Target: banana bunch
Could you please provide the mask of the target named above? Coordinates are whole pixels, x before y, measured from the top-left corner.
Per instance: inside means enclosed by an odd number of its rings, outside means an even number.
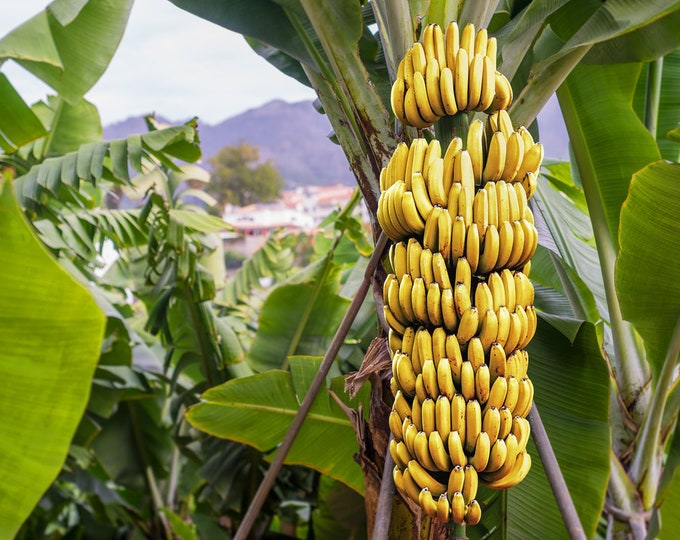
[[[495,68],[496,41],[468,24],[459,37],[457,24],[449,24],[445,36],[436,24],[425,27],[422,43],[415,43],[399,66],[399,75],[392,92],[392,106],[402,122],[424,128],[443,116],[471,110],[487,112],[486,120],[473,120],[464,139],[454,138],[444,150],[438,140],[417,139],[399,144],[381,174],[377,215],[379,224],[392,241],[388,255],[390,271],[383,285],[383,316],[389,328],[388,339],[392,362],[391,390],[395,398],[388,422],[393,437],[388,448],[395,463],[393,478],[399,493],[420,505],[428,516],[447,522],[477,524],[483,510],[476,498],[479,484],[492,489],[506,489],[522,481],[532,464],[526,449],[531,430],[527,417],[533,403],[534,387],[528,375],[529,356],[525,349],[537,330],[533,285],[528,277],[539,238],[528,202],[535,192],[544,149],[523,126],[515,129],[506,110],[512,99],[510,84]]]
[[[456,22],[451,22],[444,32],[438,24],[431,24],[425,27],[422,34],[422,42],[416,42],[407,52],[398,67],[397,77],[391,89],[391,105],[396,116],[404,124],[422,129],[429,127],[443,116],[454,115],[459,111],[479,111],[492,112],[506,109],[513,100],[512,88],[507,78],[496,69],[497,41],[482,28],[477,33],[473,24],[466,25],[461,32]]]

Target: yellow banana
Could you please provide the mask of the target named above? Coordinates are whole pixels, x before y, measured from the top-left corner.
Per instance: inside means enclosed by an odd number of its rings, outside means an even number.
[[[422,37],[421,35],[422,43],[422,49],[423,49],[426,62],[428,65],[432,60],[436,58],[435,54],[434,37],[433,31],[435,26],[432,24],[428,24],[423,28]]]
[[[389,162],[390,178],[389,183],[393,184],[399,181],[405,181],[406,167],[408,159],[409,149],[408,144],[401,142],[397,146]]]
[[[518,448],[520,452],[525,451],[530,435],[530,426],[529,422],[526,418],[516,415],[513,417],[511,433],[515,435],[518,443]]]
[[[482,513],[480,503],[476,500],[471,500],[466,507],[465,522],[468,525],[476,525],[481,521],[481,517]]]
[[[444,155],[444,160],[443,181],[445,190],[447,190],[449,199],[448,205],[452,204],[450,200],[451,196],[450,191],[454,182],[454,171],[455,157],[462,149],[462,139],[459,137],[454,137],[449,144]]]
[[[401,233],[397,227],[392,222],[392,220],[388,212],[388,205],[387,201],[388,195],[388,191],[382,191],[378,199],[377,218],[381,228],[392,241],[398,241],[401,237]]]
[[[467,259],[472,273],[476,273],[478,268],[480,256],[480,239],[481,235],[479,227],[476,223],[471,223],[467,229],[465,244],[465,256]]]
[[[500,421],[499,436],[498,434],[499,439],[506,439],[511,432],[512,420],[513,416],[511,411],[506,407],[502,406],[499,410],[501,420]]]
[[[463,187],[463,184],[453,184],[461,187],[458,193],[457,206],[457,212],[458,216],[462,216],[466,225],[473,223],[474,205],[474,197],[473,192],[475,188],[471,187],[467,189]],[[469,183],[473,186],[472,182],[473,182],[472,177]]]
[[[488,34],[487,30],[484,28],[480,28],[477,32],[475,36],[474,43],[474,49],[475,53],[483,56],[487,55]]]
[[[442,105],[447,115],[455,115],[458,111],[458,107],[456,99],[454,78],[452,69],[448,67],[444,67],[440,72],[439,83],[440,83],[439,88],[441,97]]]
[[[524,376],[522,373],[522,367],[520,359],[521,355],[522,354],[518,355],[518,351],[516,350],[507,355],[506,366],[506,372],[507,376],[512,376],[520,380]]]
[[[485,410],[483,417],[483,431],[489,435],[490,444],[494,445],[498,437],[500,430],[500,413],[497,407],[490,407]]]
[[[449,434],[447,442],[447,446],[450,458],[453,466],[465,467],[468,462],[467,456],[464,450],[460,432],[456,430],[452,430]]]
[[[443,259],[446,263],[450,263],[452,260],[452,238],[453,224],[451,216],[447,210],[443,208],[440,208],[438,214],[438,250],[441,254]]]
[[[432,264],[433,276],[436,283],[438,283],[442,291],[445,289],[451,289],[452,285],[449,277],[447,264],[445,259],[442,254],[442,253],[432,253]]]
[[[475,53],[471,58],[469,66],[468,99],[467,108],[470,110],[480,110],[480,102],[482,95],[482,87],[484,79],[484,66],[483,55]]]
[[[464,482],[461,491],[466,502],[472,501],[476,498],[478,489],[479,481],[477,470],[471,462],[464,467]]]
[[[524,307],[518,304],[515,309],[515,313],[519,320],[519,325],[520,331],[519,338],[517,346],[520,347],[528,342],[527,338],[529,334],[529,322],[527,312]]]
[[[489,455],[489,459],[485,473],[486,472],[494,472],[500,469],[504,463],[507,457],[507,447],[505,441],[500,438],[496,438],[495,442],[492,444]]]
[[[428,442],[428,438],[425,431],[419,431],[415,438],[414,443],[415,459],[411,461],[416,461],[423,467],[421,468],[436,472],[437,468],[430,454]],[[409,468],[413,474],[413,470],[411,467],[411,463],[409,463]],[[416,481],[420,486],[420,483],[417,479]],[[422,485],[421,485],[421,487],[427,487]],[[416,478],[414,474],[414,479]]]
[[[508,137],[506,145],[506,160],[504,169],[501,177],[507,182],[512,182],[516,177],[519,171],[524,158],[524,140],[519,132],[513,131]]]
[[[496,192],[497,214],[498,228],[504,222],[510,221],[510,209],[509,192],[510,190],[507,183],[502,180],[500,180],[495,183]]]
[[[427,487],[432,492],[433,496],[437,497],[446,491],[446,486],[434,478],[418,461],[414,459],[409,462],[406,470],[408,470],[411,476],[416,483],[418,485],[422,488]],[[426,440],[424,444],[428,444]],[[430,453],[426,446],[426,450]]]
[[[403,78],[397,78],[391,87],[390,100],[392,110],[399,121],[403,124],[408,124],[407,118],[406,118],[404,105],[406,90],[406,84]]]
[[[481,189],[476,192],[473,203],[473,221],[479,229],[479,234],[482,238],[486,231],[486,229],[489,223],[489,208],[488,193],[485,189]]]
[[[437,508],[436,518],[440,521],[444,523],[448,522],[450,518],[451,514],[451,509],[450,502],[446,493],[442,493],[438,498],[436,502]]]
[[[413,279],[421,277],[420,268],[420,258],[422,250],[422,246],[415,237],[410,237],[407,243],[403,242],[401,243],[405,248],[405,273],[408,273]],[[396,277],[400,278],[399,273]]]
[[[505,350],[508,354],[518,348],[522,335],[526,336],[526,332],[522,327],[522,320],[518,314],[514,311],[508,315],[510,319],[509,331],[507,340],[503,346]]]
[[[463,467],[464,466],[456,465],[452,467],[447,484],[447,493],[451,494],[455,492],[462,492],[463,487],[465,478],[465,471]]]
[[[453,181],[461,183],[463,188],[467,192],[470,202],[474,199],[476,178],[472,155],[468,149],[461,151],[455,155],[454,162],[453,177]],[[468,148],[469,146],[469,132],[468,134]],[[473,121],[473,128],[476,124]]]
[[[389,382],[390,390],[393,395],[399,390],[398,385],[394,376],[391,376]]]
[[[403,472],[402,476],[404,488],[407,494],[408,498],[417,503],[419,501],[419,497],[421,489],[415,481],[407,467]]]
[[[456,103],[458,111],[467,110],[468,106],[469,65],[469,57],[467,51],[461,47],[456,54],[456,58],[455,69],[452,69],[453,72],[454,84],[453,88],[456,99]]]
[[[494,224],[489,224],[483,239],[483,248],[479,256],[479,259],[476,272],[480,274],[487,274],[496,268],[499,252],[499,235],[498,230]]]
[[[503,284],[504,291],[505,305],[510,312],[514,311],[514,309],[516,302],[516,294],[514,278],[513,272],[506,268],[504,268],[500,273],[501,280]]]
[[[424,166],[424,159],[429,145],[425,138],[416,138],[411,143],[408,154],[404,180],[408,190],[412,190],[412,177],[417,172],[422,173]]]
[[[484,472],[480,477],[481,483],[489,488],[489,483],[494,482],[507,477],[513,470],[519,454],[517,438],[511,433],[504,438],[506,449],[506,457],[501,467],[492,472]]]
[[[485,165],[483,170],[482,177],[483,181],[495,181],[501,179],[505,167],[506,159],[506,138],[502,131],[495,131],[491,137]]]
[[[461,369],[463,361],[462,354],[456,334],[449,334],[446,338],[446,355],[449,361],[449,364],[451,368],[454,383],[459,389],[460,385]]]
[[[394,437],[393,441],[398,442],[402,440],[402,421],[399,416],[399,414],[396,410],[392,409],[388,417],[388,426],[390,430]]]
[[[478,434],[474,449],[473,455],[469,458],[469,462],[478,473],[485,470],[489,460],[489,455],[490,447],[489,436],[485,431],[480,431]]]
[[[424,281],[426,288],[435,281],[434,275],[433,264],[433,253],[431,247],[426,247],[423,243],[423,248],[420,253],[420,275]]]
[[[513,240],[512,249],[507,264],[506,262],[508,268],[514,268],[518,266],[521,261],[522,253],[523,253],[525,240],[523,228],[520,221],[512,221],[513,233]]]
[[[514,410],[518,401],[519,395],[519,382],[516,378],[512,376],[506,377],[507,381],[507,391],[505,400],[504,405],[514,414]]]
[[[476,184],[480,184],[482,182],[484,166],[484,124],[481,120],[477,119],[469,123],[466,149],[470,157],[472,166],[474,179]]]
[[[436,370],[438,387],[441,394],[449,399],[448,400],[452,399],[455,394],[456,390],[451,369],[448,358],[442,356],[437,363]],[[450,405],[449,407],[449,424],[450,422]]]
[[[416,73],[424,74],[426,69],[427,60],[425,52],[423,45],[419,42],[415,42],[411,48],[411,59],[413,64],[414,72],[414,79]]]
[[[484,56],[482,62],[483,66],[482,71],[482,77],[481,94],[479,102],[476,108],[477,111],[486,111],[493,103],[495,95],[495,74],[496,70],[495,66],[495,62],[491,60],[488,56]]]
[[[446,46],[444,33],[442,29],[439,25],[435,24],[433,30],[434,54],[439,66],[443,67],[446,66]]]
[[[528,148],[525,144],[523,160],[517,172],[516,178],[521,182],[529,171],[534,175],[537,176],[540,169],[543,158],[544,150],[541,143],[535,143]]]
[[[525,307],[533,304],[533,286],[527,276],[521,272],[514,272],[513,277],[514,284],[516,295],[516,304]]]
[[[506,399],[508,386],[508,379],[504,376],[497,376],[491,385],[491,388],[489,393],[489,397],[485,405],[485,411],[493,407],[499,410],[503,407]]]
[[[460,34],[460,47],[465,50],[468,54],[471,59],[475,52],[475,37],[476,33],[474,24],[468,23],[462,30]]]
[[[482,423],[481,408],[479,403],[475,398],[468,400],[466,408],[466,431],[464,445],[464,449],[469,455],[474,453],[478,437],[482,430]]]
[[[511,320],[510,313],[506,306],[500,306],[497,312],[498,324],[498,334],[496,340],[504,349],[507,343],[511,328]]]
[[[485,355],[482,343],[479,337],[475,336],[469,340],[467,348],[467,360],[472,366],[474,372],[476,373],[482,364],[483,365],[485,362]]]
[[[525,219],[521,219],[520,223],[524,231],[524,237],[525,239],[524,248],[520,257],[520,261],[519,265],[522,265],[529,261],[533,256],[538,245],[538,234],[535,226]]]
[[[410,317],[403,311],[399,301],[399,293],[400,285],[393,273],[388,275],[392,277],[389,281],[388,289],[385,298],[390,309],[399,322],[405,326],[409,324],[413,319]]]
[[[494,98],[492,103],[486,111],[488,113],[507,109],[513,101],[513,91],[510,82],[503,74],[496,70],[495,75],[495,79]]]
[[[453,222],[458,215],[462,215],[459,212],[459,201],[462,191],[463,191],[461,183],[454,182],[456,183],[452,183],[448,193],[448,198],[447,209]]]
[[[402,349],[403,343],[403,337],[390,328],[388,331],[388,344],[391,354],[393,354],[397,351]]]
[[[385,320],[389,327],[393,329],[396,332],[402,335],[404,333],[406,326],[400,322],[394,314],[390,309],[388,305],[383,305],[383,315]]]
[[[405,443],[403,441],[397,442],[394,446],[394,451],[393,458],[395,462],[399,467],[399,469],[403,471],[406,467],[409,461],[414,458],[410,454]]]
[[[472,307],[471,295],[470,290],[463,281],[457,281],[457,282],[454,288],[454,295],[455,307],[460,318],[461,316]],[[477,332],[475,327],[475,331],[472,335]]]
[[[446,28],[445,37],[446,63],[449,68],[453,70],[456,64],[456,56],[460,47],[460,34],[458,25],[455,21],[451,21]]]
[[[398,286],[398,302],[404,315],[410,324],[416,321],[416,319],[412,305],[412,290],[413,282],[410,274],[404,274]]]
[[[528,201],[526,192],[524,188],[520,182],[513,182],[512,186],[517,196],[519,209],[519,214],[520,218],[524,216],[526,211],[528,210]]]
[[[437,518],[437,502],[433,496],[428,488],[423,488],[420,492],[418,498],[416,500],[427,516],[431,518]]]
[[[418,329],[416,336],[416,344],[414,348],[418,350],[418,354],[420,362],[420,370],[422,373],[422,367],[426,360],[433,360],[433,350],[432,335],[428,332],[426,328],[422,327]]]
[[[464,255],[467,236],[467,227],[464,218],[461,216],[457,216],[453,222],[451,238],[451,261],[456,260]]]
[[[415,71],[414,74],[414,84],[413,89],[415,96],[417,108],[420,118],[430,125],[437,121],[440,117],[433,111],[429,101],[427,89],[423,72]],[[405,110],[408,119],[408,111],[405,103]]]
[[[421,115],[418,105],[414,88],[407,85],[404,100],[404,112],[406,119],[406,124],[420,129],[424,129],[430,127],[433,122],[426,121]]]
[[[470,400],[474,398],[476,394],[475,389],[475,377],[474,368],[469,361],[463,361],[461,368],[461,375],[460,390],[465,400]]]
[[[412,292],[411,296],[412,300],[412,306],[414,314],[418,322],[425,324],[429,324],[429,319],[427,311],[427,290],[423,278],[418,277],[413,280]]]
[[[533,401],[534,391],[533,383],[531,381],[528,377],[525,377],[520,380],[519,387],[519,394],[518,401],[513,411],[513,415],[517,417],[525,418],[531,409]]]
[[[487,364],[480,365],[475,374],[475,389],[476,397],[480,404],[483,405],[488,401],[490,393],[490,372]]]
[[[415,437],[419,431],[417,426],[412,422],[412,419],[406,418],[402,426],[403,441],[407,448],[410,455],[413,456],[415,455],[414,450],[414,445]]]
[[[506,375],[506,354],[502,345],[497,342],[492,344],[489,350],[489,361],[490,379],[492,386],[496,384],[496,378],[504,378]],[[505,396],[505,390],[502,394],[502,399],[500,402],[496,401],[491,405],[495,407],[500,407],[503,403]]]
[[[416,377],[411,363],[407,355],[398,353],[395,357],[394,366],[394,375],[400,388],[405,395],[411,397],[415,394],[415,385]]]
[[[411,407],[403,393],[399,391],[395,393],[393,407],[399,415],[400,419],[400,425],[404,419],[412,415]]]
[[[498,318],[496,312],[490,308],[485,313],[481,321],[479,331],[479,339],[484,351],[485,352],[489,351],[493,343],[496,342],[498,334]]]
[[[519,177],[519,172],[517,177],[522,179],[520,181],[522,187],[526,193],[527,200],[531,198],[535,192],[537,188],[537,175],[529,170],[523,177]]]
[[[443,321],[441,305],[441,291],[439,285],[433,281],[428,287],[426,303],[427,305],[427,310],[429,321],[432,326],[439,326],[443,325]]]
[[[393,243],[389,252],[389,262],[398,280],[400,280],[404,274],[408,272],[407,266],[406,249],[406,243],[402,242]]]
[[[436,366],[432,358],[428,358],[423,361],[422,368],[423,379],[426,391],[428,396],[434,399],[438,397],[440,393],[438,384]],[[431,415],[433,424],[434,422],[434,400],[431,400],[432,415]]]
[[[412,417],[414,423],[420,432],[423,430],[422,408],[422,404],[427,398],[427,392],[424,385],[422,373],[419,373],[416,378],[415,389],[415,396],[413,400],[412,407],[413,416]]]
[[[434,58],[428,61],[425,76],[425,81],[428,99],[432,110],[437,116],[441,117],[447,115],[447,111],[444,105],[442,93],[440,87],[440,63]]]
[[[495,185],[495,181],[486,181],[483,188],[487,191],[488,195],[488,221],[490,225],[494,225],[498,229],[499,217],[498,200]]]
[[[479,324],[479,317],[477,308],[473,306],[465,311],[460,318],[457,333],[457,337],[460,344],[466,344],[477,332]]]
[[[426,219],[425,229],[423,233],[423,248],[433,251],[438,251],[439,233],[438,229],[439,215],[441,211],[447,213],[449,212],[439,207],[434,207],[427,220]],[[430,266],[430,275],[431,273],[431,264]],[[422,272],[422,264],[421,266],[421,274]]]
[[[431,335],[432,339],[432,343],[433,359],[436,366],[441,358],[446,358],[446,330],[442,327],[435,327]]]
[[[452,464],[448,455],[447,449],[439,432],[435,430],[431,432],[428,438],[429,450],[431,456],[438,470],[446,472],[450,471],[452,467]]]
[[[425,231],[425,222],[418,210],[413,193],[410,191],[404,191],[401,200],[401,207],[404,218],[405,224],[411,234],[420,235]]]
[[[441,304],[442,317],[443,325],[447,332],[454,333],[458,327],[458,319],[454,299],[453,291],[451,288],[441,289],[441,296],[440,300]]]
[[[451,430],[451,401],[444,393],[437,398],[435,405],[435,410],[436,430],[444,441],[446,440]],[[443,362],[448,363],[447,359],[442,359]]]
[[[421,403],[422,426],[422,430],[428,437],[436,429],[435,408],[435,402],[432,398],[428,397]],[[423,379],[426,380],[424,372],[423,374]],[[429,364],[433,362],[428,359]]]
[[[493,301],[492,308],[493,310],[498,311],[501,306],[506,306],[505,288],[501,276],[497,271],[489,274],[487,280]]]
[[[496,70],[497,46],[497,39],[494,37],[488,37],[487,41],[486,56],[492,62],[492,66],[494,71]]]
[[[520,345],[522,349],[527,346],[530,341],[534,336],[537,329],[537,316],[536,311],[534,305],[527,307],[526,311],[527,321],[527,334],[525,338]]]
[[[465,294],[469,296],[472,286],[472,276],[471,269],[469,263],[465,257],[461,257],[457,259],[455,267],[455,274],[454,279],[456,285],[461,284],[465,285]]]
[[[506,476],[499,479],[485,482],[486,486],[491,489],[507,489],[516,485],[522,481],[525,478],[529,471],[531,466],[531,456],[526,452],[522,452],[518,456],[512,469]]]
[[[400,493],[404,498],[410,498],[404,482],[403,478],[403,474],[399,467],[399,465],[395,465],[393,472],[393,479],[395,486]]]
[[[414,172],[411,181],[411,189],[418,212],[425,222],[425,231],[427,228],[427,222],[434,208],[434,206],[429,196],[424,178],[420,172]]]

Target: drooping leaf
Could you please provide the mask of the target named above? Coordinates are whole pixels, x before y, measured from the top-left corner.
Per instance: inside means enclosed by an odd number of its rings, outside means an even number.
[[[11,58],[53,88],[71,103],[76,103],[99,79],[107,67],[122,37],[132,5],[132,0],[109,2],[105,0],[89,0],[75,16],[67,14],[62,10],[56,11],[67,24],[60,22],[48,8],[12,31],[0,41],[0,57]]]
[[[283,439],[320,364],[321,358],[303,357],[290,357],[291,373],[277,370],[272,370],[248,377],[235,379],[205,392],[202,397],[203,401],[189,410],[186,417],[193,426],[212,435],[248,444],[264,452],[271,452]],[[311,410],[286,459],[286,463],[308,466],[346,484],[359,493],[363,493],[363,473],[351,456],[358,450],[353,426],[350,421],[328,392],[332,390],[342,400],[349,404],[342,390],[345,381],[339,377],[333,381],[330,389],[322,389],[314,402]],[[365,400],[365,391],[357,399]]]
[[[680,196],[680,164],[659,161],[649,165],[634,175],[628,196],[621,210],[620,251],[616,269],[616,285],[624,318],[632,322],[644,340],[652,367],[658,373],[661,369],[666,349],[680,313],[680,285],[674,277],[674,270],[680,262],[680,222],[677,215],[677,201]]]
[[[0,220],[3,233],[0,237],[0,344],[0,371],[4,386],[0,400],[4,412],[0,421],[0,471],[4,480],[0,486],[0,537],[12,538],[59,471],[67,453],[70,442],[87,403],[90,385],[97,361],[105,323],[104,316],[87,291],[65,272],[37,241],[22,215],[12,195],[12,186],[7,182],[3,187],[0,202]]]

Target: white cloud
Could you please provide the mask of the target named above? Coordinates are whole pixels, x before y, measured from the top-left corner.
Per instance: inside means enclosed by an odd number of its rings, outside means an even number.
[[[253,52],[241,36],[179,9],[167,0],[136,0],[122,41],[108,69],[86,97],[98,107],[105,124],[131,116],[153,112],[173,120],[182,120],[195,115],[212,124],[273,99],[295,101],[314,98],[314,91],[281,73]],[[2,69],[28,102],[43,98],[49,89],[20,68],[7,64]],[[0,36],[29,18],[45,6],[48,2],[11,2],[11,9],[3,10],[3,18],[0,22]]]

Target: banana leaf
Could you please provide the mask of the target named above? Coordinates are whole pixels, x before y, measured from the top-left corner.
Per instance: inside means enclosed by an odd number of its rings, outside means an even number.
[[[0,537],[11,539],[60,470],[76,428],[85,410],[104,332],[105,317],[88,292],[60,267],[36,239],[13,198],[11,183],[5,182],[0,199],[0,223],[3,233],[0,237],[0,376],[5,384],[0,396],[3,414],[0,420],[0,471],[3,481],[0,485]]]
[[[202,402],[190,408],[186,415],[187,420],[195,427],[212,435],[247,444],[273,456],[277,446],[283,439],[321,363],[321,357],[290,357],[291,371],[270,370],[263,373],[231,380],[219,386],[210,389],[202,395]],[[331,391],[347,405],[355,409],[361,402],[364,410],[368,410],[368,389],[366,385],[354,401],[349,401],[343,390],[345,378],[340,377],[332,380],[329,387],[319,393],[284,463],[305,465],[344,483],[359,493],[363,493],[363,472],[352,456],[359,451],[352,422],[330,394]]]

